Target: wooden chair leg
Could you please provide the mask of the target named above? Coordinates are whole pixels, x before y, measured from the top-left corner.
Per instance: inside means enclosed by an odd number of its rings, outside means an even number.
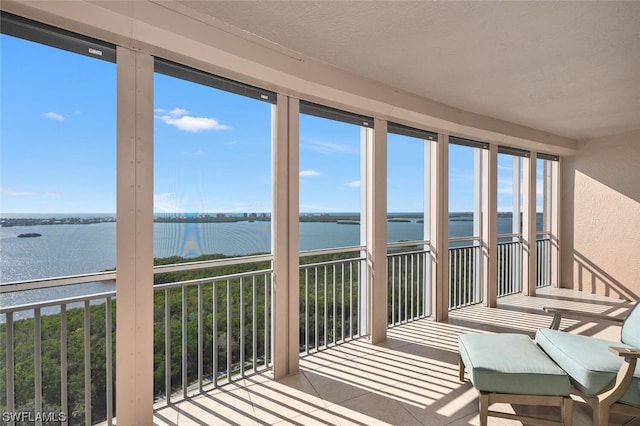
[[[609,406],[599,403],[594,406],[593,415],[593,426],[608,426],[609,414]]]
[[[562,403],[561,410],[561,421],[564,426],[572,426],[573,412],[573,399],[569,396],[564,398]]]
[[[462,382],[464,382],[464,376],[465,366],[462,358],[459,354],[459,380]]]
[[[487,426],[488,418],[489,394],[482,392],[479,395],[479,402],[480,422],[480,426]]]

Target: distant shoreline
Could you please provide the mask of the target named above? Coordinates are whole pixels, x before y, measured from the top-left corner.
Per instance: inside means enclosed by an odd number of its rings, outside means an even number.
[[[74,217],[60,218],[51,217],[53,218],[0,218],[0,226],[4,227],[21,226],[57,225],[80,225],[115,222],[116,221],[115,217],[105,217],[83,218]]]
[[[271,213],[266,213],[221,214],[190,214],[182,216],[154,216],[154,223],[228,223],[251,222],[271,222]],[[27,226],[56,225],[85,225],[116,222],[115,215],[95,217],[63,217],[54,215],[48,218],[41,217],[0,218],[0,227]],[[300,213],[299,222],[340,223],[358,224],[360,220],[360,213]],[[409,222],[413,219],[423,222],[424,213],[389,213],[386,219],[390,222]],[[473,212],[449,212],[449,221],[473,221]],[[497,216],[510,216],[512,212],[499,212]]]

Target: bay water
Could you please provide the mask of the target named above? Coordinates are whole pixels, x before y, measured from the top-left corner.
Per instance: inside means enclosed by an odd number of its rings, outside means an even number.
[[[98,272],[115,268],[116,254],[116,222],[90,224],[65,224],[0,227],[0,284],[12,282]],[[181,223],[154,223],[154,258],[177,256],[188,258],[206,254],[244,255],[269,252],[271,243],[270,221],[245,220],[237,222]],[[360,226],[335,222],[301,221],[299,229],[300,235],[300,251],[317,249],[356,246],[360,244]],[[49,289],[17,292],[0,294],[0,306],[10,306],[114,290],[114,282],[103,282],[59,287]],[[389,220],[387,226],[388,242],[422,240],[423,224],[414,214],[400,221]],[[469,216],[456,216],[452,214],[449,221],[449,237],[465,237],[473,235],[473,224]],[[498,221],[498,233],[511,233],[511,215],[500,215]],[[37,233],[43,236],[34,238],[17,238],[21,233]],[[73,215],[61,215],[68,218]]]

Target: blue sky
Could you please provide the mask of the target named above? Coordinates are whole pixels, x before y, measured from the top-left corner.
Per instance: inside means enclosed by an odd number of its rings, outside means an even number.
[[[116,198],[116,65],[3,35],[0,39],[1,84],[0,107],[0,213],[114,213]],[[154,110],[154,204],[157,213],[208,212],[263,212],[271,210],[271,104],[157,74],[155,78]],[[360,210],[360,130],[358,126],[302,115],[300,119],[300,211],[305,212],[352,212]],[[388,151],[388,209],[392,212],[422,211],[424,142],[416,139],[389,134]],[[473,156],[468,148],[452,146],[450,168],[450,211],[470,211],[473,199]],[[499,210],[510,210],[511,190],[511,157],[499,156]]]

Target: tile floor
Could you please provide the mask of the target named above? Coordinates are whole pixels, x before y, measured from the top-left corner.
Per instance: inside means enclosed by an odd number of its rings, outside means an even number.
[[[477,394],[469,382],[461,383],[458,379],[457,335],[465,333],[518,332],[533,336],[537,328],[549,326],[551,317],[542,312],[541,307],[550,306],[578,309],[623,316],[629,305],[620,301],[564,289],[544,288],[534,298],[517,295],[501,298],[497,309],[473,306],[451,312],[449,322],[439,323],[426,319],[389,329],[387,342],[374,346],[362,339],[301,358],[299,373],[274,382],[267,373],[256,375],[182,402],[157,410],[154,419],[154,425],[214,425],[223,424],[256,425],[272,424],[315,425],[479,425]],[[618,340],[619,327],[574,320],[563,320],[562,329],[612,340]],[[557,416],[556,408],[529,407],[500,404],[492,408],[514,413]],[[591,409],[577,398],[574,404],[574,426],[591,425]],[[640,418],[612,415],[610,425],[640,426]],[[489,425],[519,425],[523,423],[489,417]]]

